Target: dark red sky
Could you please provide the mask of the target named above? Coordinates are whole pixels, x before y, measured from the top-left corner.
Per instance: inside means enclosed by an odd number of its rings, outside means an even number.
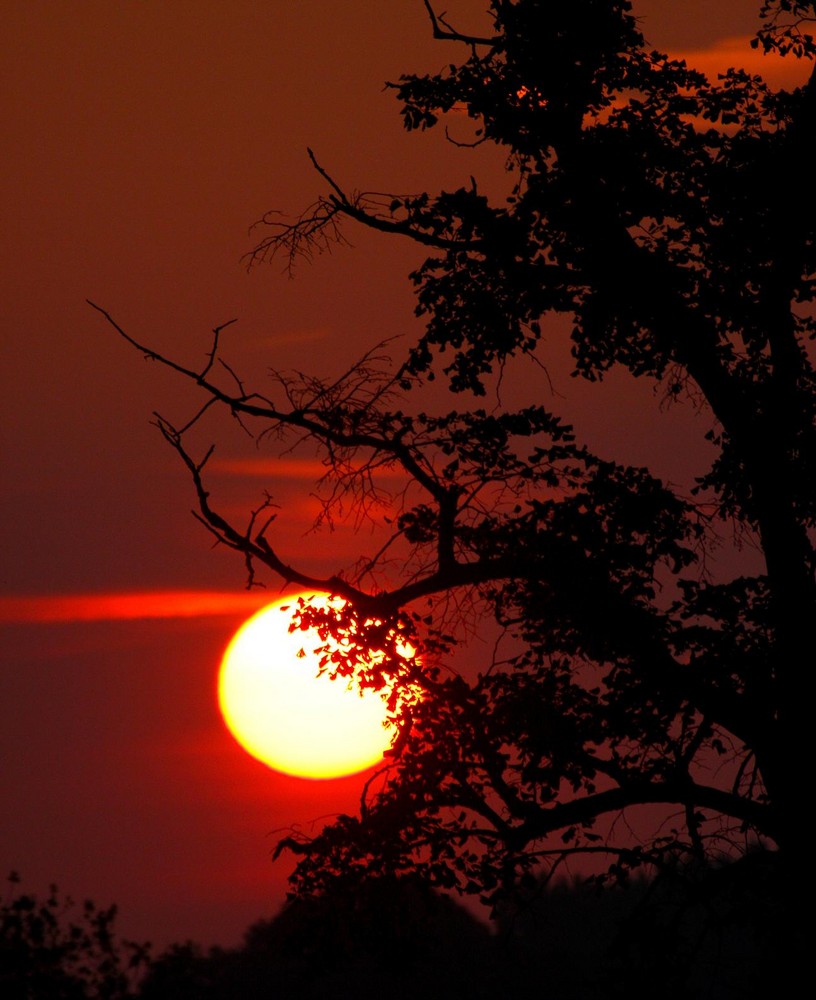
[[[217,599],[203,615],[187,616],[190,593],[212,592],[243,600],[241,561],[216,551],[189,514],[192,498],[185,474],[148,422],[154,408],[181,420],[195,402],[189,390],[123,345],[84,303],[92,297],[136,336],[194,365],[203,360],[212,326],[236,316],[225,351],[244,372],[293,366],[327,375],[381,339],[415,330],[407,271],[419,258],[414,248],[355,233],[355,250],[340,250],[287,279],[276,265],[247,273],[239,258],[254,244],[247,227],[268,208],[300,210],[322,190],[305,157],[307,143],[348,187],[407,192],[465,181],[471,172],[498,187],[502,174],[488,151],[457,151],[436,134],[406,136],[383,82],[406,71],[437,69],[457,53],[431,40],[421,0],[266,2],[86,0],[71,4],[23,0],[4,6],[0,87],[4,144],[2,447],[3,460],[0,702],[4,715],[0,736],[0,867],[19,870],[31,890],[55,881],[76,896],[120,903],[122,930],[161,943],[186,937],[231,944],[252,919],[273,913],[282,900],[286,863],[269,864],[276,830],[353,808],[362,778],[312,784],[276,775],[244,754],[222,728],[213,697],[220,652],[249,609]],[[595,445],[618,457],[650,462],[664,475],[685,474],[705,426],[689,414],[671,415],[638,441],[631,432],[652,402],[619,379],[589,397],[567,379],[557,385],[567,408]],[[697,52],[707,68],[723,62],[723,52],[749,52],[743,43],[725,41],[751,32],[756,5],[750,0],[723,2],[639,2],[647,37],[656,45]],[[348,562],[356,542],[349,531],[304,537],[314,507],[303,501],[282,518],[277,541],[293,559],[307,547],[309,566],[328,573]],[[267,481],[233,473],[216,481],[230,510],[252,507]],[[277,498],[308,497],[310,464],[288,463],[274,488]],[[206,427],[223,458],[255,456],[223,420]],[[108,595],[161,594],[132,618],[132,604],[99,601]],[[448,14],[463,25],[483,4],[450,1]]]

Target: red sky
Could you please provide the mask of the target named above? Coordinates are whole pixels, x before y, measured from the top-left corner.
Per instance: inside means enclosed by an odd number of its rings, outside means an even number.
[[[277,829],[314,824],[336,811],[353,809],[362,778],[315,784],[276,775],[244,754],[225,732],[214,704],[215,675],[222,649],[258,600],[245,594],[241,560],[212,546],[189,512],[193,500],[187,476],[149,422],[153,409],[182,420],[196,404],[190,390],[116,339],[84,301],[93,298],[135,336],[193,365],[204,359],[212,326],[239,317],[225,334],[226,353],[242,371],[296,367],[328,376],[379,340],[415,331],[407,273],[420,257],[413,247],[351,232],[354,247],[300,268],[293,282],[276,265],[247,272],[239,258],[254,245],[248,226],[270,208],[299,211],[322,190],[305,154],[307,143],[336,177],[353,189],[411,191],[465,182],[472,173],[498,186],[502,175],[488,151],[458,151],[437,134],[406,136],[384,81],[409,71],[433,71],[457,55],[431,39],[421,0],[270,1],[88,0],[65,4],[28,0],[4,5],[0,82],[4,144],[3,270],[2,505],[0,802],[0,866],[21,871],[25,888],[42,889],[52,880],[76,896],[120,904],[122,930],[138,938],[233,943],[251,920],[272,914],[282,900],[287,863],[269,863]],[[620,379],[589,396],[568,380],[556,387],[594,446],[670,474],[683,464],[688,433],[700,437],[705,428],[689,414],[671,414],[636,445],[629,429],[652,401]],[[691,53],[708,70],[745,47],[757,4],[649,1],[636,4],[650,43]],[[325,573],[348,563],[356,542],[350,530],[304,536],[316,506],[307,499],[315,464],[305,455],[277,468],[276,498],[301,497],[296,510],[282,514],[276,536],[284,555]],[[249,510],[259,499],[274,450],[255,453],[223,418],[204,428],[219,445],[216,486],[228,511]],[[450,17],[464,26],[482,3],[447,2]]]

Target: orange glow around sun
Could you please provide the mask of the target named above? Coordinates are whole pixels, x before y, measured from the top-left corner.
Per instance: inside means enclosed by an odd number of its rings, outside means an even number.
[[[312,651],[324,644],[315,630],[288,631],[300,596],[314,606],[326,607],[330,599],[303,594],[286,597],[260,610],[238,630],[224,653],[219,676],[218,695],[221,712],[232,735],[249,754],[278,772],[313,779],[328,779],[352,774],[378,763],[391,741],[393,729],[386,727],[387,711],[382,695],[369,689],[362,693],[343,678],[333,680],[326,674],[318,676],[319,656]]]

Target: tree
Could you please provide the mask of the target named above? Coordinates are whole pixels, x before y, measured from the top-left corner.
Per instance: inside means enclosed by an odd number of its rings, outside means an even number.
[[[502,956],[486,926],[460,906],[415,881],[372,878],[318,897],[290,901],[273,920],[258,921],[247,930],[241,947],[228,950],[213,948],[206,954],[194,945],[176,945],[154,961],[138,995],[145,1000],[246,1000],[295,995],[307,1000],[335,997],[340,1000],[377,995],[385,981],[396,1000],[418,996],[465,995],[476,998],[494,997],[504,978],[495,970]]]
[[[116,906],[100,909],[90,900],[85,901],[78,916],[74,914],[75,904],[53,885],[44,899],[18,890],[19,876],[12,872],[6,896],[0,898],[0,991],[7,1000],[114,1000],[126,1000],[135,996],[135,985],[149,963],[149,945],[119,939],[115,932]]]
[[[371,518],[384,518],[381,473],[400,473],[405,485],[390,501],[388,544],[328,579],[316,579],[283,562],[275,549],[272,511],[258,509],[244,530],[220,516],[204,482],[205,463],[187,449],[188,430],[160,417],[157,425],[191,472],[201,519],[218,540],[245,555],[251,585],[260,567],[289,582],[342,596],[350,603],[322,624],[352,635],[352,656],[326,668],[377,688],[396,682],[390,701],[399,728],[388,763],[366,789],[358,817],[343,816],[314,837],[290,836],[279,846],[298,855],[294,886],[315,889],[375,866],[387,873],[421,872],[432,884],[497,901],[533,871],[553,871],[571,856],[602,856],[618,876],[637,865],[717,867],[715,883],[771,863],[784,893],[811,837],[800,815],[810,761],[810,706],[802,688],[816,607],[814,576],[814,284],[816,264],[809,150],[816,119],[816,77],[795,90],[774,89],[745,70],[732,69],[716,81],[646,46],[627,0],[491,0],[489,33],[455,29],[426,2],[434,36],[463,57],[434,76],[404,76],[393,86],[408,130],[435,128],[456,110],[473,121],[473,143],[494,143],[507,157],[509,191],[493,204],[473,179],[459,190],[391,197],[346,191],[310,153],[327,193],[296,219],[268,216],[269,235],[254,252],[256,260],[320,253],[351,223],[414,240],[430,254],[411,276],[425,330],[399,365],[389,367],[377,348],[334,382],[275,372],[272,388],[254,392],[218,361],[219,329],[203,371],[179,364],[120,332],[147,355],[172,367],[267,441],[277,434],[302,435],[323,449],[327,509],[350,498]],[[592,383],[619,366],[673,401],[705,413],[714,459],[688,496],[648,472],[592,453],[560,417],[540,404],[517,409],[479,405],[514,358],[532,357],[557,315],[570,319],[573,372]],[[793,58],[813,59],[816,4],[794,0],[768,0],[754,45]],[[464,603],[493,619],[514,643],[511,654],[465,675],[446,668]],[[743,561],[728,579],[707,573],[706,555],[732,535],[755,545],[763,564],[754,571]],[[418,402],[423,384],[444,378],[461,405],[432,412]],[[634,815],[635,832],[613,818]]]

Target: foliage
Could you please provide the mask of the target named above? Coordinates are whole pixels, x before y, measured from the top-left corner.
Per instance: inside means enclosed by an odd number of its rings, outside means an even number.
[[[539,882],[500,906],[493,932],[448,897],[440,896],[415,879],[396,880],[372,874],[353,884],[336,884],[320,896],[292,899],[275,918],[252,924],[239,947],[204,949],[190,942],[173,945],[152,962],[139,991],[140,1000],[248,1000],[296,994],[301,998],[354,998],[376,994],[386,981],[395,1000],[417,996],[520,997],[538,995],[546,982],[546,995],[562,1000],[600,1000],[605,997],[652,998],[659,982],[661,996],[682,1000],[697,995],[712,999],[752,996],[768,959],[777,963],[784,953],[776,952],[768,927],[753,918],[757,880],[735,881],[732,872],[720,871],[725,880],[714,893],[698,891],[704,887],[693,871],[673,871],[651,881],[640,878],[602,893],[590,880]]]
[[[193,944],[175,946],[154,961],[139,996],[145,1000],[238,1000],[296,995],[304,1000],[332,997],[339,999],[378,995],[388,982],[388,994],[398,1000],[418,996],[465,995],[476,998],[493,996],[501,980],[493,968],[499,956],[487,928],[450,900],[440,897],[418,883],[371,878],[349,890],[334,891],[315,899],[298,899],[288,904],[274,920],[256,922],[246,933],[242,945],[234,949],[213,948],[207,954]]]
[[[358,817],[343,816],[315,836],[292,835],[279,845],[298,854],[295,887],[307,892],[368,871],[419,872],[437,887],[475,894],[495,904],[531,876],[581,856],[604,860],[611,876],[623,879],[633,866],[734,861],[758,849],[783,865],[807,851],[809,832],[800,819],[810,724],[802,683],[815,609],[816,389],[812,360],[816,266],[809,149],[816,119],[816,78],[793,90],[776,90],[745,70],[732,69],[716,80],[647,46],[626,0],[491,0],[489,35],[456,30],[426,4],[435,36],[463,55],[436,75],[405,76],[393,85],[408,131],[470,120],[475,143],[492,143],[506,154],[509,192],[495,204],[473,180],[454,191],[390,197],[345,191],[312,156],[328,192],[295,220],[273,216],[255,257],[314,255],[341,237],[347,221],[415,240],[429,255],[411,276],[425,330],[398,367],[388,368],[376,350],[333,382],[273,371],[271,387],[252,391],[226,366],[219,376],[217,330],[206,368],[191,370],[118,331],[147,355],[179,371],[267,442],[279,433],[304,436],[323,448],[327,512],[350,498],[391,530],[387,545],[331,577],[317,579],[284,562],[274,547],[274,518],[259,509],[245,530],[233,526],[213,507],[201,462],[188,452],[189,430],[159,417],[159,427],[191,471],[202,520],[217,539],[245,555],[251,578],[263,567],[294,584],[344,596],[351,604],[322,626],[352,633],[359,655],[326,668],[379,688],[389,676],[403,681],[392,705],[400,730],[385,768],[366,787]],[[521,357],[537,358],[559,315],[570,320],[573,374],[593,383],[619,367],[673,401],[704,413],[714,460],[688,495],[650,473],[595,454],[547,407],[481,406]],[[772,0],[762,6],[758,47],[812,60],[815,4]],[[507,639],[508,655],[457,673],[450,659],[469,617],[492,617]],[[423,386],[443,379],[461,406],[424,407]],[[728,549],[731,537],[757,549],[759,569]],[[402,488],[389,494],[381,474],[402,476]],[[719,549],[719,577],[708,572],[709,556]],[[407,638],[419,654],[409,659],[399,640]]]
[[[0,994],[7,1000],[124,1000],[135,995],[133,991],[137,979],[148,963],[148,946],[117,938],[115,931],[116,906],[100,910],[90,899],[84,902],[78,916],[74,916],[75,904],[52,885],[45,899],[18,891],[19,878],[12,873],[6,897],[0,897]]]

